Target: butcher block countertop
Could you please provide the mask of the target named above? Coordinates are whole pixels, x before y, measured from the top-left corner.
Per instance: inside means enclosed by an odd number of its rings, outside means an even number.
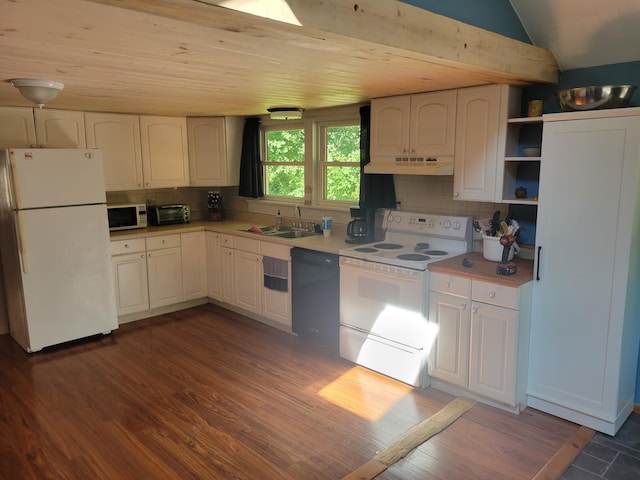
[[[476,252],[469,253],[429,264],[428,271],[453,275],[486,281],[507,286],[518,287],[533,280],[533,261],[524,259],[514,259],[514,262],[517,266],[515,275],[497,275],[496,270],[497,262],[488,261],[483,258],[482,253]],[[463,266],[463,260],[465,258],[474,264],[470,267]]]

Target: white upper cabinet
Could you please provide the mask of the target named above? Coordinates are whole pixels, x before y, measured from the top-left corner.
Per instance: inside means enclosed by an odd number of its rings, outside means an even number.
[[[496,176],[498,160],[504,157],[507,118],[516,115],[520,108],[520,91],[505,85],[489,85],[458,90],[456,126],[454,181],[454,199],[459,200],[493,202],[497,196],[501,200],[502,192],[496,193]]]
[[[144,116],[139,117],[140,124],[143,170],[145,188],[163,188],[189,185],[189,174],[186,117]]]
[[[407,154],[409,146],[409,131],[411,96],[406,96],[392,97],[376,99],[371,100],[371,127],[370,152],[372,159],[379,157],[394,157]]]
[[[422,157],[453,157],[455,146],[455,126],[457,91],[453,90],[420,94],[411,96],[411,102],[409,130],[409,146],[415,156]]]
[[[76,111],[59,110],[43,108],[44,109],[34,109],[35,126],[36,132],[37,146],[41,148],[86,148],[84,113]]]
[[[102,148],[105,179],[105,188],[108,191],[143,189],[143,175],[141,149],[139,119],[138,115],[86,112],[85,117],[87,148]]]
[[[35,127],[33,113],[33,109],[29,107],[0,107],[0,148],[28,148],[35,147],[36,143]]]
[[[190,185],[195,186],[231,186],[239,184],[239,175],[244,117],[192,117],[187,119]]]
[[[402,167],[421,167],[430,168],[446,163],[450,165],[453,160],[455,144],[455,122],[457,90],[448,90],[412,95],[374,99],[371,103],[371,162],[366,170],[371,173],[393,173],[422,174],[427,173],[419,168],[404,171],[384,170]],[[452,174],[443,170],[442,174]]]

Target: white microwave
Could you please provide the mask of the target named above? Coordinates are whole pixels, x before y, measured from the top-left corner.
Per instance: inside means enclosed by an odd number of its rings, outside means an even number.
[[[147,206],[144,204],[115,204],[113,205],[107,205],[109,229],[111,231],[125,230],[130,229],[145,228],[148,226],[147,221]]]

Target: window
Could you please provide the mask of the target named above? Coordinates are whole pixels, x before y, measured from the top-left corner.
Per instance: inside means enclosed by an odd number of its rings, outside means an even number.
[[[304,199],[305,178],[304,174],[305,166],[305,133],[303,128],[291,128],[285,129],[265,128],[263,132],[265,154],[263,163],[265,184],[265,195],[269,197],[282,197],[300,200]]]
[[[280,201],[303,202],[314,205],[357,204],[359,199],[360,175],[360,120],[351,118],[346,120],[330,120],[315,122],[308,119],[305,124],[291,123],[282,128],[279,123],[262,126],[263,152],[263,162],[266,197]]]

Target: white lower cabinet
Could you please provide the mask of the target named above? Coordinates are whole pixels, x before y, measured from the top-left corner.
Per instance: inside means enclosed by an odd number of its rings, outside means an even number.
[[[290,247],[256,239],[213,232],[207,232],[207,252],[208,294],[210,298],[237,308],[243,312],[262,321],[268,320],[274,325],[291,330]],[[286,262],[286,268],[277,273],[281,276],[286,273],[286,288],[281,290],[265,286],[263,262],[264,257],[269,257]]]
[[[181,233],[180,237],[182,261],[182,276],[184,299],[185,301],[207,297],[208,288],[207,287],[206,236],[203,230],[198,232]]]
[[[149,303],[147,273],[147,260],[145,242],[145,238],[136,238],[138,239],[111,241],[111,247],[112,263],[115,283],[117,314],[119,316],[140,312],[149,309]]]
[[[220,277],[222,302],[227,304],[234,305],[234,261],[233,236],[226,234],[220,234]]]
[[[470,391],[501,402],[508,405],[516,405],[516,354],[519,311],[473,301],[471,308],[471,319],[469,361],[469,387]]]
[[[525,391],[526,379],[526,360],[528,355],[529,309],[531,294],[531,281],[517,288],[443,273],[430,272],[429,322],[438,333],[430,350],[428,360],[432,386],[456,393],[456,388],[478,396],[479,400],[487,399],[491,403],[516,412],[521,411],[526,405]],[[520,305],[527,306],[521,312]]]
[[[207,280],[207,297],[221,302],[223,298],[222,252],[221,239],[222,234],[218,232],[206,232],[206,258]]]
[[[264,258],[269,257],[286,262],[286,272],[287,276],[286,291],[267,287],[261,278],[262,306],[262,315],[267,318],[274,321],[290,330],[292,326],[291,313],[291,266],[290,247],[269,242],[260,241],[260,252],[262,256],[264,265]],[[266,273],[264,267],[261,275],[262,279]]]
[[[234,305],[255,314],[261,314],[262,305],[261,286],[261,255],[235,249],[234,252],[233,265],[234,287]]]
[[[182,257],[180,245],[180,234],[160,237],[147,237],[147,252],[148,281],[150,308],[156,308],[182,302],[184,299],[182,275]]]
[[[160,307],[168,307],[193,300],[204,299],[208,296],[206,239],[204,231],[182,233],[111,241],[111,251],[115,285],[118,317],[136,314],[120,320],[125,322],[146,317],[143,312]]]

